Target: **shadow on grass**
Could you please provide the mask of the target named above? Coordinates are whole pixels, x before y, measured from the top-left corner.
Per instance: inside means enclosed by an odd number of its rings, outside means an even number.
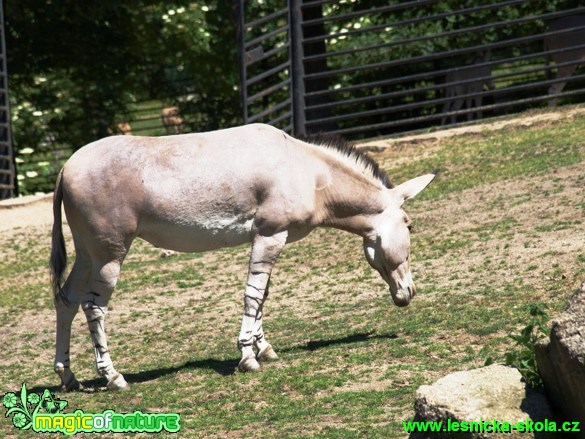
[[[136,373],[123,373],[124,377],[130,385],[140,383],[152,381],[165,376],[175,374],[178,372],[199,369],[210,369],[216,371],[219,375],[226,376],[235,374],[239,359],[218,360],[216,359],[206,359],[204,360],[190,361],[178,366],[155,369]],[[105,387],[105,379],[98,378],[93,380],[89,380],[82,383],[85,388],[100,388]]]
[[[366,333],[361,333],[349,335],[341,338],[330,340],[311,340],[304,346],[300,346],[289,349],[288,351],[295,351],[302,350],[313,351],[331,346],[357,343],[380,339],[395,339],[399,337],[395,334],[374,334],[374,332],[368,332]],[[285,348],[283,352],[287,351]]]
[[[140,383],[152,381],[162,377],[174,374],[178,372],[199,369],[211,369],[223,376],[228,376],[234,374],[238,365],[239,359],[218,360],[214,359],[206,359],[204,360],[190,361],[178,366],[155,369],[136,373],[123,373],[125,379],[130,385]],[[94,379],[81,381],[83,387],[79,392],[88,393],[93,393],[101,391],[107,391],[106,386],[107,382],[105,378],[99,377]],[[52,392],[59,392],[59,387],[55,386],[45,387],[41,387],[37,386],[29,390],[40,394],[47,388]]]
[[[227,376],[232,375],[236,372],[239,359],[234,359],[220,360],[211,358],[194,361],[190,361],[178,366],[155,369],[136,373],[124,373],[124,377],[129,384],[134,384],[152,381],[162,377],[184,371],[198,369],[211,369],[223,376]],[[295,346],[287,348],[277,349],[280,353],[306,351],[311,352],[332,346],[366,342],[374,340],[393,339],[399,338],[396,334],[374,334],[374,332],[368,332],[349,335],[335,339],[316,340],[312,340],[303,345]],[[95,378],[97,379],[88,380],[81,382],[84,388],[81,392],[93,393],[93,392],[105,390],[106,382],[104,378]],[[41,392],[46,388],[36,387],[30,391]],[[59,389],[53,385],[49,390],[53,392]]]

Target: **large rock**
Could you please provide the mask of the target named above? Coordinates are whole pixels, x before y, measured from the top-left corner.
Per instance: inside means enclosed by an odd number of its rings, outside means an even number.
[[[498,437],[527,439],[533,437],[556,437],[558,436],[526,431],[503,432],[509,427],[505,423],[516,426],[521,422],[530,429],[535,427],[539,429],[544,426],[545,419],[552,420],[552,411],[544,395],[526,388],[521,375],[515,368],[501,365],[493,365],[473,370],[453,373],[440,379],[433,385],[420,387],[417,392],[415,405],[416,421],[442,421],[445,431],[449,422],[452,427],[454,422],[459,423],[459,432],[423,433],[411,434],[411,439],[434,438],[493,438]],[[488,431],[478,431],[478,426],[471,423],[479,421],[488,422]],[[465,431],[463,425],[469,430],[473,427],[476,431]],[[497,432],[493,432],[496,424]]]
[[[565,310],[558,319],[553,321],[550,338],[538,344],[536,350],[537,365],[544,382],[546,391],[552,403],[566,421],[581,421],[583,431],[579,437],[585,437],[585,283],[570,299]]]

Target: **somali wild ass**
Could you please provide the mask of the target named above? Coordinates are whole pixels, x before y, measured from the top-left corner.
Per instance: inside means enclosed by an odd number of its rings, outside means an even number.
[[[456,123],[458,114],[457,116],[456,112],[462,109],[464,104],[467,111],[467,120],[471,121],[475,115],[476,120],[482,118],[482,112],[481,108],[483,99],[482,95],[485,85],[489,90],[493,89],[493,83],[491,79],[492,69],[490,65],[485,65],[491,60],[491,51],[488,50],[483,53],[476,56],[471,64],[449,72],[445,78],[445,97],[452,98],[444,104],[442,110],[443,116],[441,122],[441,126],[446,124],[450,112],[450,124]],[[474,112],[470,110],[474,108],[478,110]]]
[[[566,85],[569,78],[581,64],[585,63],[585,47],[582,47],[571,50],[572,47],[581,46],[585,45],[585,15],[573,15],[559,18],[552,23],[549,28],[549,32],[559,32],[555,34],[544,36],[544,51],[558,51],[547,55],[555,62],[557,69],[554,80],[564,80],[551,85],[548,90],[548,95],[553,96],[548,102],[548,106],[555,106],[559,99],[555,96],[560,94]]]
[[[362,236],[366,258],[388,284],[394,304],[405,307],[416,293],[409,266],[409,219],[401,208],[402,203],[423,190],[434,178],[433,174],[424,175],[392,188],[385,174],[372,159],[352,148],[310,143],[298,140],[268,125],[255,124],[220,131],[155,138],[118,136],[106,138],[81,148],[66,163],[59,175],[54,196],[54,221],[52,237],[51,265],[57,320],[55,371],[61,377],[63,390],[73,390],[81,387],[70,369],[69,349],[72,321],[80,305],[86,316],[95,350],[97,372],[106,378],[110,389],[127,388],[126,380],[114,368],[108,348],[104,326],[104,318],[125,257],[133,240],[138,236],[157,246],[183,252],[198,252],[252,243],[241,330],[237,343],[242,355],[239,367],[242,371],[259,370],[258,360],[277,359],[276,354],[264,337],[262,315],[272,268],[285,244],[303,238],[314,228],[322,226],[335,227]],[[67,261],[62,228],[61,207],[63,203],[77,255],[72,270],[63,286],[61,282]]]

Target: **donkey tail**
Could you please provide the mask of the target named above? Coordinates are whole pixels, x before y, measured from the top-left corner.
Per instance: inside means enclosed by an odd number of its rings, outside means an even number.
[[[54,221],[52,231],[52,236],[50,262],[50,271],[53,294],[56,295],[62,293],[61,283],[63,275],[67,265],[67,257],[65,243],[62,228],[62,217],[61,208],[63,196],[62,191],[62,180],[63,168],[58,175],[53,200],[53,211]]]

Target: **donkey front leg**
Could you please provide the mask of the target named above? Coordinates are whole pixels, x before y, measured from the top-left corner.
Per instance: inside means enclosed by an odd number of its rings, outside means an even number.
[[[116,261],[94,266],[93,280],[89,283],[89,292],[85,294],[82,304],[82,308],[86,316],[90,333],[94,347],[97,371],[100,376],[105,376],[107,380],[107,389],[125,389],[129,387],[123,376],[115,370],[109,353],[104,323],[108,302],[115,287],[120,270],[120,262]]]
[[[253,350],[254,345],[258,346],[260,359],[277,358],[271,346],[265,339],[262,327],[262,308],[268,292],[268,285],[272,269],[281,251],[284,247],[288,235],[286,231],[270,236],[257,235],[253,242],[246,288],[244,298],[244,311],[241,329],[238,339],[238,347],[241,351],[242,358],[239,364],[239,371],[255,371],[261,369]]]
[[[265,338],[262,325],[263,312],[261,308],[258,313],[258,317],[255,323],[254,328],[253,334],[254,338],[254,345],[257,349],[257,361],[274,361],[278,359],[278,357],[271,345]],[[266,300],[268,296],[268,285],[263,299]]]

